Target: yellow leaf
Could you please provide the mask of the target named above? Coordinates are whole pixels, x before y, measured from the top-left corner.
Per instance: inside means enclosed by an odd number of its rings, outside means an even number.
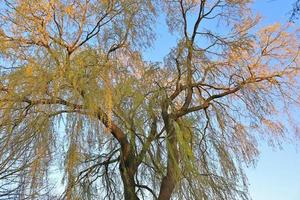
[[[73,15],[74,14],[74,10],[72,6],[66,6],[68,7],[64,7],[66,8],[64,9],[67,14],[69,15]]]
[[[33,73],[33,67],[31,66],[29,66],[25,68],[25,74],[31,76]]]

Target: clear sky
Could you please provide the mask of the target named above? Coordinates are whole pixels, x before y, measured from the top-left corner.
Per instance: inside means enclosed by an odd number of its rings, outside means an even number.
[[[247,170],[247,172],[250,184],[250,193],[254,200],[300,200],[300,146],[292,145],[287,142],[282,144],[283,150],[275,150],[266,145],[261,145],[261,153],[256,168]],[[278,21],[284,24],[290,15],[288,13],[294,0],[257,0],[253,6],[254,10],[262,14],[264,24],[270,24]],[[295,113],[296,118],[300,118],[300,113]],[[296,21],[296,25],[300,27],[300,20]]]
[[[298,147],[290,142],[286,142],[282,144],[282,149],[275,149],[262,142],[259,147],[260,151],[260,155],[255,168],[250,168],[246,169],[250,186],[249,189],[250,194],[254,200],[300,200],[300,138],[299,136]],[[255,0],[253,6],[253,10],[258,13],[263,17],[262,19],[261,26],[278,22],[285,24],[287,22],[289,17],[289,12],[292,8],[293,0]],[[158,45],[148,51],[145,55],[145,59],[161,61],[166,53],[168,53],[171,46],[175,44],[176,39],[168,34],[167,33],[167,28],[163,22],[159,22],[158,29],[158,34],[156,42]],[[295,113],[295,116],[300,119],[300,113]],[[300,27],[300,19],[295,24]],[[289,133],[287,134],[291,135],[294,133]]]

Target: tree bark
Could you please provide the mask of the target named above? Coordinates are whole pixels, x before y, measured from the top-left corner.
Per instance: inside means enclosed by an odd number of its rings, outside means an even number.
[[[178,174],[176,174],[178,162],[178,153],[176,147],[176,141],[174,135],[169,140],[168,159],[167,168],[167,172],[165,176],[163,177],[160,189],[158,200],[169,200],[175,188],[178,181]]]
[[[134,178],[137,168],[136,157],[126,136],[126,134],[114,123],[112,121],[110,127],[108,124],[108,117],[106,113],[99,108],[98,111],[98,118],[105,126],[110,128],[111,130],[112,135],[117,139],[121,147],[120,163],[119,168],[123,184],[124,192],[124,199],[127,200],[139,200],[139,199],[135,191],[135,182]]]
[[[176,182],[174,178],[173,177],[172,173],[168,172],[166,176],[164,176],[164,177],[161,184],[160,191],[159,195],[158,200],[168,200],[170,199],[174,189],[176,185]]]
[[[172,123],[172,118],[167,112],[168,104],[164,106],[162,114],[166,129],[167,135],[168,156],[167,167],[167,172],[165,176],[163,177],[158,198],[158,200],[167,200],[171,199],[172,194],[177,184],[178,180],[178,174],[176,174],[178,169],[178,153],[175,129]]]
[[[127,200],[139,200],[139,199],[135,191],[135,182],[134,178],[136,171],[135,157],[131,150],[127,150],[129,151],[127,155],[122,155],[121,163],[120,163],[119,167],[123,184],[124,192],[124,199]]]

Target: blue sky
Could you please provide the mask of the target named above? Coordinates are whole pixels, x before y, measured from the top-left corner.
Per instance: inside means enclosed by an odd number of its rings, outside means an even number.
[[[300,200],[300,138],[298,142],[298,147],[291,142],[282,143],[282,149],[275,149],[262,142],[259,147],[260,151],[260,155],[255,168],[249,168],[245,170],[248,176],[249,184],[249,190],[250,194],[254,200]],[[283,24],[287,22],[289,17],[289,12],[292,8],[293,0],[255,0],[252,7],[255,13],[259,13],[262,18],[262,20],[259,26],[262,26],[278,22]],[[147,51],[145,55],[145,59],[150,60],[161,61],[166,54],[168,53],[170,48],[175,44],[176,38],[167,33],[167,27],[161,20],[158,25],[158,35],[154,47]],[[300,19],[295,23],[298,27],[300,24]],[[295,113],[296,117],[300,119],[300,114]],[[288,135],[292,135],[294,133],[288,133]]]
[[[250,186],[250,193],[254,200],[300,200],[300,151],[299,140],[298,142],[298,146],[289,142],[283,143],[282,146],[282,150],[277,149],[275,150],[264,144],[261,145],[261,153],[256,168],[249,169],[247,170]],[[253,6],[255,11],[260,13],[263,17],[262,24],[270,24],[278,21],[282,23],[286,22],[289,16],[289,11],[293,2],[292,0],[256,0]],[[300,113],[295,113],[296,118],[300,118]],[[299,19],[296,23],[298,27],[300,24]]]
[[[248,179],[249,179],[250,186],[249,190],[253,200],[300,200],[300,158],[299,147],[298,148],[298,153],[294,145],[283,144],[283,150],[278,150],[274,151],[272,148],[262,144],[261,152],[256,168],[252,168],[247,170]]]

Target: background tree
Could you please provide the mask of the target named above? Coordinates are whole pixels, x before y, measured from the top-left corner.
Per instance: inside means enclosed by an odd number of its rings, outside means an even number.
[[[7,199],[124,199],[128,200],[145,199],[248,199],[247,182],[243,169],[247,165],[252,164],[258,154],[257,141],[261,136],[274,144],[285,136],[285,127],[278,119],[279,111],[299,104],[299,87],[297,78],[299,70],[299,42],[290,27],[277,24],[266,27],[256,32],[252,29],[260,20],[251,13],[248,0],[201,0],[155,1],[146,0],[112,1],[98,0],[42,0],[36,1],[24,0],[2,1],[0,23],[0,53],[2,58],[0,120],[0,198]],[[155,15],[164,11],[170,32],[177,35],[179,39],[162,63],[144,62],[142,52],[153,43]],[[64,189],[62,193],[56,188],[52,177],[64,173]],[[218,24],[224,26],[219,32],[211,26]]]

